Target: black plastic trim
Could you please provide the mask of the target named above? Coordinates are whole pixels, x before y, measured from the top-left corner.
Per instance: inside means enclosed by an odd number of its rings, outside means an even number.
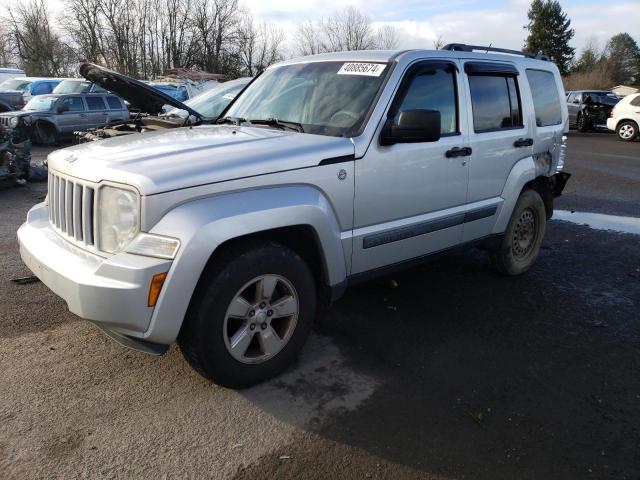
[[[516,76],[520,74],[518,70],[513,64],[498,62],[480,62],[466,61],[464,67],[465,72],[469,75],[512,75]]]
[[[393,264],[380,267],[355,274],[348,277],[348,286],[352,286],[375,278],[423,264],[427,262],[435,260],[476,247],[486,249],[497,248],[502,242],[505,234],[502,233],[498,234],[493,234],[461,244],[434,252],[398,262]]]
[[[333,157],[324,159],[318,164],[318,166],[322,166],[353,161],[355,160],[355,154],[349,154],[351,155],[346,155],[337,157]]]
[[[408,226],[370,235],[363,238],[363,249],[367,249],[429,233],[485,218],[490,217],[496,213],[497,209],[497,205],[493,205],[468,212],[457,214],[434,220],[427,221]]]

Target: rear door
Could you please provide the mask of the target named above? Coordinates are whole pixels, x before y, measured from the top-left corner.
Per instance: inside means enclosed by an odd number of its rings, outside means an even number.
[[[105,97],[105,100],[109,109],[109,113],[107,121],[110,123],[125,121],[127,121],[128,113],[123,103],[118,97],[111,95]]]
[[[103,126],[108,123],[108,110],[102,95],[92,94],[85,95],[85,99],[88,109],[87,128],[94,128]]]
[[[465,80],[470,96],[471,107],[468,112],[468,116],[472,154],[469,159],[469,173],[468,204],[482,206],[486,209],[480,217],[471,222],[465,222],[463,233],[463,241],[470,241],[490,234],[495,223],[497,211],[502,202],[501,195],[507,178],[516,162],[532,154],[532,127],[523,114],[522,90],[527,84],[520,79],[522,72],[512,62],[466,60],[464,64]]]

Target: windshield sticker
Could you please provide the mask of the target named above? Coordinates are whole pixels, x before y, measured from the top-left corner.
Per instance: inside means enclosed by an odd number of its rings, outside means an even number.
[[[343,75],[358,75],[379,77],[384,70],[386,66],[385,64],[369,63],[345,63],[336,74]]]

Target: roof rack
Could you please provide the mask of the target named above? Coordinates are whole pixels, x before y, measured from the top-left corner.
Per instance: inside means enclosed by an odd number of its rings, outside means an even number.
[[[442,49],[442,50],[472,52],[478,50],[488,52],[494,52],[510,54],[523,56],[529,58],[549,61],[549,57],[540,53],[534,53],[522,51],[499,48],[488,46],[469,45],[457,43],[446,44]]]

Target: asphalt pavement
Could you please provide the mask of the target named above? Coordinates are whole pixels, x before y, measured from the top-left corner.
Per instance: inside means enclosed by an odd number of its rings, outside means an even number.
[[[15,232],[30,206],[44,198],[44,184],[0,190],[0,478],[211,478],[274,479],[378,478],[401,479],[639,479],[640,459],[640,236],[552,219],[538,262],[524,277],[506,278],[494,273],[484,252],[475,251],[444,258],[405,272],[354,287],[316,324],[314,333],[299,362],[282,376],[250,390],[232,391],[208,383],[189,368],[174,345],[164,357],[151,357],[119,347],[88,323],[67,312],[65,304],[38,282],[19,286],[9,280],[30,274],[19,258]],[[563,210],[640,217],[640,142],[626,144],[607,133],[570,134],[566,170],[574,174],[556,207]]]

